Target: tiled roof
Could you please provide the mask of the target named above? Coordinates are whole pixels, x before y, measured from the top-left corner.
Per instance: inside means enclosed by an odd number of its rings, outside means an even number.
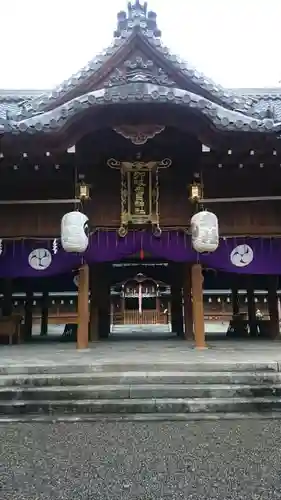
[[[249,110],[249,115],[257,113],[261,115],[271,108],[272,108],[275,113],[275,121],[281,121],[281,87],[276,89],[268,88],[261,88],[257,89],[245,88],[229,89],[232,93],[237,93],[237,95],[252,98],[254,97],[254,101]],[[45,89],[39,90],[25,90],[15,89],[11,90],[7,89],[0,89],[0,118],[6,119],[7,115],[13,115],[20,112],[21,106],[23,103],[27,103],[44,95],[51,92]]]
[[[29,102],[41,95],[46,93],[46,90],[14,89],[0,89],[0,121],[1,118],[6,120],[8,115],[13,115],[19,112],[21,104],[26,101]]]
[[[273,88],[247,88],[231,89],[238,95],[243,95],[253,99],[253,102],[250,109],[251,114],[255,115],[256,114],[262,117],[268,115],[272,115],[274,121],[278,122],[281,121],[281,87],[277,87]]]
[[[159,102],[174,102],[183,106],[199,110],[219,129],[224,130],[257,131],[281,131],[281,122],[273,120],[271,116],[267,116],[265,110],[268,103],[273,101],[267,97],[256,102],[250,112],[244,113],[227,109],[208,100],[199,95],[184,90],[142,83],[141,90],[138,84],[132,84],[93,91],[78,97],[50,111],[38,114],[16,121],[6,121],[7,130],[15,133],[24,132],[34,133],[43,131],[50,132],[61,129],[77,112],[87,108],[107,104],[113,104],[125,102],[138,102],[142,101],[154,103]],[[10,114],[10,110],[20,109],[20,103],[19,94],[7,95],[1,99],[2,116]],[[274,102],[281,106],[281,95],[279,101],[275,98]],[[260,118],[260,111],[265,114],[264,118]],[[255,111],[260,106],[259,114]],[[29,101],[26,97],[25,103]]]
[[[120,12],[117,17],[117,26],[112,44],[101,54],[97,56],[84,68],[56,88],[50,91],[42,91],[36,90],[0,91],[0,125],[9,133],[29,132],[51,132],[61,129],[72,117],[79,110],[100,105],[120,102],[166,102],[172,102],[201,111],[217,129],[226,130],[281,132],[281,89],[224,89],[173,54],[161,42],[161,33],[157,25],[156,13],[147,11],[147,4],[141,5],[138,0],[134,4],[128,3],[128,12]],[[156,85],[148,81],[133,81],[114,87],[97,90],[81,95],[79,88],[91,78],[122,47],[127,45],[137,36],[151,49],[151,59],[155,51],[176,72],[188,82],[192,84],[195,92],[173,86]]]

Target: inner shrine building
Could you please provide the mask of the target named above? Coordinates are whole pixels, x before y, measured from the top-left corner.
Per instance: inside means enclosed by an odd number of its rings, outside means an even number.
[[[260,287],[268,289],[269,337],[279,337],[278,278],[281,273],[281,105],[281,89],[225,89],[173,54],[165,45],[155,13],[148,10],[146,3],[128,2],[126,11],[119,12],[111,45],[71,77],[51,91],[0,91],[0,167],[2,172],[0,187],[0,270],[2,302],[2,316],[12,324],[15,313],[11,298],[15,290],[25,291],[24,336],[28,340],[32,326],[32,307],[35,291],[43,289],[42,324],[46,330],[48,322],[48,285],[42,285],[76,280],[78,292],[77,307],[77,347],[86,349],[89,341],[108,338],[112,307],[111,288],[135,278],[142,271],[136,268],[131,271],[121,263],[132,262],[140,266],[146,262],[166,263],[148,276],[153,282],[148,303],[160,311],[158,288],[169,286],[170,299],[163,309],[169,309],[173,331],[185,339],[193,340],[198,348],[205,348],[205,335],[203,291],[209,270],[225,282],[225,288],[232,290],[233,313],[238,311],[238,288],[247,290],[250,328],[254,329],[256,317],[253,289]],[[128,295],[125,301],[115,301],[118,308],[134,300]]]

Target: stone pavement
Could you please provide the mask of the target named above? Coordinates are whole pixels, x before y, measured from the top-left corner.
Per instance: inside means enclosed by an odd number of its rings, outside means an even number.
[[[75,344],[47,343],[2,347],[0,359],[0,421],[11,419],[73,418],[78,419],[130,416],[134,419],[138,415],[151,420],[151,415],[169,420],[181,418],[185,420],[189,414],[198,417],[213,414],[227,415],[264,414],[269,417],[281,416],[281,359],[279,342],[246,342],[210,341],[208,349],[196,350],[191,343],[177,339],[172,340],[144,341],[109,341],[94,343],[85,351],[76,351]]]
[[[77,352],[75,344],[50,343],[46,344],[34,344],[15,346],[0,346],[0,370],[14,366],[38,366],[53,367],[57,365],[68,365],[76,366],[117,363],[125,366],[131,364],[135,366],[146,363],[165,363],[170,364],[178,363],[202,365],[216,363],[230,367],[238,363],[264,364],[271,365],[273,370],[278,371],[281,364],[281,342],[272,342],[261,341],[251,342],[243,341],[239,342],[223,341],[210,341],[206,350],[195,350],[193,344],[182,340],[141,341],[109,341],[91,344],[89,349]]]

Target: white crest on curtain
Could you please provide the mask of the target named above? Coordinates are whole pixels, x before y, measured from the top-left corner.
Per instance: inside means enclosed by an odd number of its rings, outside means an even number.
[[[219,245],[219,235],[218,218],[214,213],[204,210],[195,214],[191,219],[191,227],[192,245],[195,251],[199,253],[210,252],[216,251]]]
[[[86,215],[78,211],[74,211],[68,213],[63,216],[61,223],[61,241],[62,247],[66,252],[81,253],[85,252],[87,248],[89,243],[88,232],[88,223],[89,219]]]
[[[52,257],[51,253],[48,249],[44,248],[37,248],[33,250],[29,254],[28,258],[28,262],[31,268],[32,267],[34,270],[39,271],[43,271],[49,267],[51,265],[52,261]]]
[[[249,245],[245,244],[240,244],[233,249],[230,254],[230,260],[233,265],[237,267],[245,267],[249,265],[253,260],[254,258],[254,254],[253,250]]]

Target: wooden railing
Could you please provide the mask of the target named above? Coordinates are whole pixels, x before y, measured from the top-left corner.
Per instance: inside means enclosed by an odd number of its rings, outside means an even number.
[[[139,325],[144,324],[168,324],[169,320],[168,319],[168,314],[154,310],[146,310],[141,313],[136,310],[128,311],[128,310],[121,313],[120,312],[116,313],[116,312],[112,314],[112,325],[135,324]]]
[[[66,313],[62,312],[57,314],[52,314],[52,313],[48,315],[48,324],[76,324],[78,321],[78,314],[69,312],[70,313],[64,312]],[[33,315],[33,323],[38,325],[41,321],[41,315],[37,314]]]
[[[21,340],[21,326],[22,316],[17,314],[12,314],[14,315],[6,316],[1,316],[0,319],[0,337],[7,337],[9,340],[9,344],[13,344],[13,338],[15,338],[16,342],[19,344]]]

